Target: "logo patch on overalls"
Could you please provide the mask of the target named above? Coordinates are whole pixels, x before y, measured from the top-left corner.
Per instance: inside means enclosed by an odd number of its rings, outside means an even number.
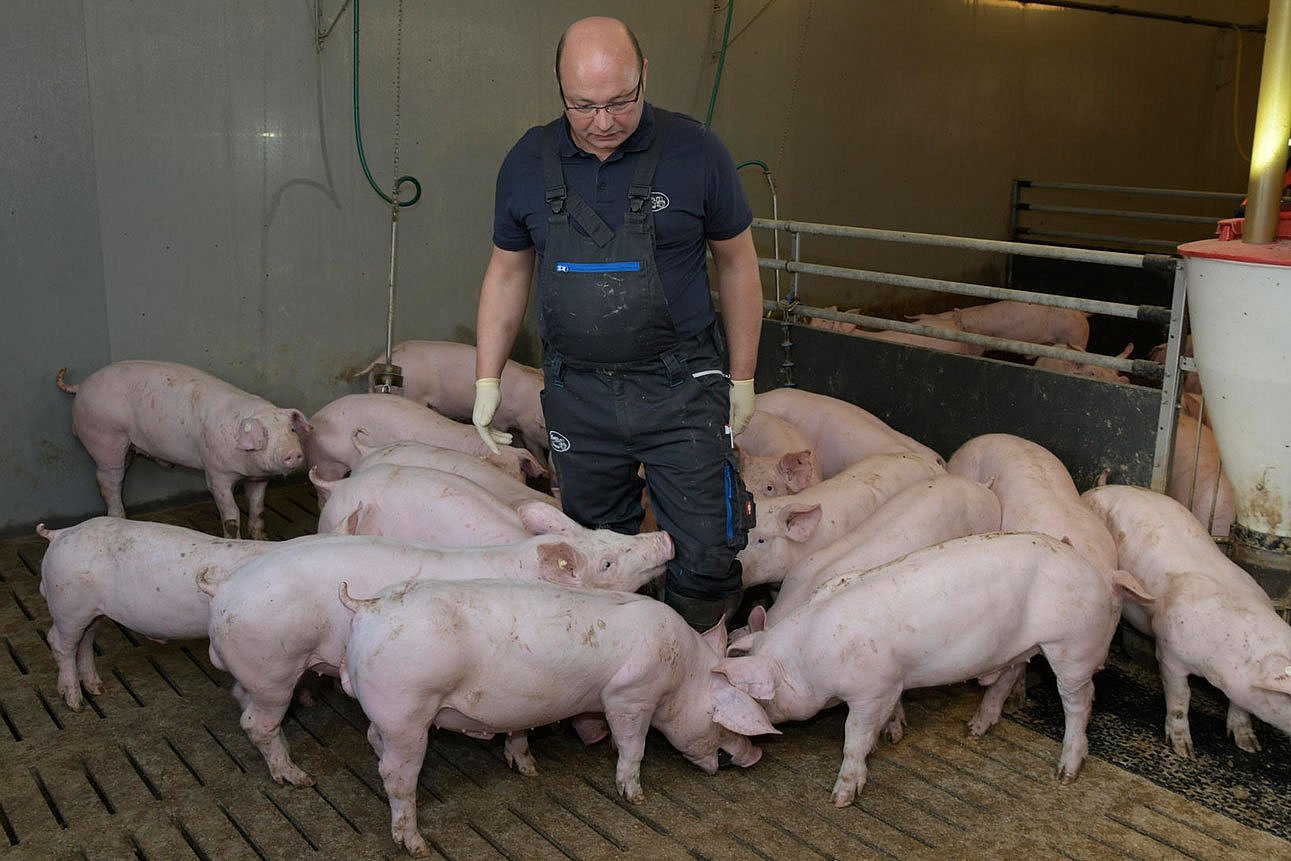
[[[670,201],[667,195],[659,191],[652,191],[650,198],[650,203],[652,212],[657,212],[661,211],[669,206]]]
[[[571,443],[565,436],[556,431],[549,431],[550,448],[555,452],[565,452],[571,449]]]

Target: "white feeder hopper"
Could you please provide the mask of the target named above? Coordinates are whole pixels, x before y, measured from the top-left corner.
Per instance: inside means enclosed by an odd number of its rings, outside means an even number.
[[[1280,209],[1291,120],[1291,0],[1273,0],[1270,5],[1246,218],[1220,222],[1220,238],[1181,245],[1196,364],[1225,469],[1234,487],[1237,511],[1232,533],[1234,558],[1268,590],[1281,610],[1291,608],[1291,221]]]

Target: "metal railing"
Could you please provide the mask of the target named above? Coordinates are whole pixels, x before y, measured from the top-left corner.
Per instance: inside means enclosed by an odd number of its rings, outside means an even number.
[[[992,350],[1049,357],[1113,368],[1136,376],[1163,380],[1152,465],[1151,488],[1165,492],[1174,435],[1186,293],[1182,268],[1177,259],[1164,255],[1120,252],[985,239],[758,218],[753,220],[753,228],[787,232],[791,239],[789,260],[758,258],[760,268],[790,273],[788,293],[764,302],[764,310],[780,314],[784,330],[782,371],[788,384],[793,386],[792,325],[807,317],[848,322],[868,328],[892,330],[978,345]],[[1126,359],[834,310],[806,304],[799,293],[799,276],[805,274],[998,300],[1015,300],[1161,324],[1167,329],[1167,353],[1164,363],[1139,359]],[[809,263],[802,260],[803,235],[838,237],[1085,262],[1153,271],[1173,280],[1172,307],[1117,303],[964,282]]]
[[[1134,250],[1171,254],[1181,242],[1212,237],[1217,220],[1231,216],[1245,195],[1239,193],[1041,181],[1017,179],[1012,181],[1009,235],[1013,240],[1044,243],[1061,242],[1085,246],[1127,248]],[[1175,225],[1180,229],[1162,231],[1170,235],[1150,237],[1078,230],[1082,219],[1112,220],[1153,224],[1158,226]],[[1143,199],[1134,206],[1147,206],[1156,200],[1178,207],[1184,202],[1192,203],[1192,212],[1119,208],[1099,203],[1111,199]],[[1091,202],[1087,205],[1071,204],[1071,200]]]

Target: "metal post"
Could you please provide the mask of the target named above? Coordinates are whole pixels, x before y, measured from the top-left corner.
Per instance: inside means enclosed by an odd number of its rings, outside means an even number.
[[[1161,400],[1151,476],[1151,489],[1162,493],[1166,491],[1177,425],[1177,413],[1181,375],[1179,367],[1183,343],[1182,331],[1184,315],[1186,308],[1186,277],[1181,265],[1176,264],[1173,282],[1173,294],[1161,396]]]
[[[1249,244],[1265,244],[1273,242],[1276,237],[1291,122],[1291,29],[1291,0],[1271,0],[1270,4],[1252,155],[1246,216],[1242,241]]]

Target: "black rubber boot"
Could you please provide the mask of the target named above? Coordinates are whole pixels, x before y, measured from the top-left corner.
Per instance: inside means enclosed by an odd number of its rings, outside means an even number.
[[[710,630],[722,620],[727,608],[727,599],[709,599],[693,598],[681,595],[667,589],[664,594],[664,602],[679,613],[691,627],[701,634]]]

